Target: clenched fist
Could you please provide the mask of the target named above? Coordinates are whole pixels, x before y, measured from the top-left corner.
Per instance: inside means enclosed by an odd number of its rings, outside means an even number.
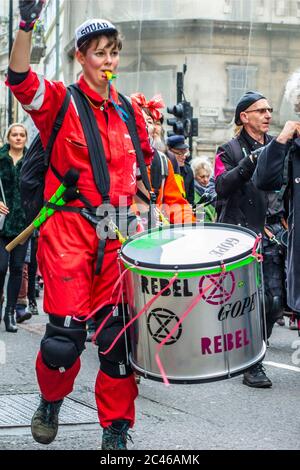
[[[45,4],[46,0],[19,0],[19,7],[21,19],[19,27],[26,32],[31,31],[33,28],[36,21],[39,17],[44,4]]]
[[[276,140],[280,143],[285,144],[287,143],[287,141],[300,136],[300,122],[296,121],[287,121],[284,126],[284,127],[279,135]]]

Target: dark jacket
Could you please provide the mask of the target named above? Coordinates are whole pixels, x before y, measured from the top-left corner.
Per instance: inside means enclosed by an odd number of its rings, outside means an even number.
[[[265,190],[279,190],[283,181],[285,159],[288,153],[289,163],[289,172],[288,177],[289,185],[288,192],[290,205],[289,209],[288,226],[287,273],[287,302],[290,308],[295,312],[300,313],[300,266],[299,262],[300,256],[300,138],[296,138],[292,144],[284,145],[274,141],[263,149],[259,157],[256,170],[254,176],[254,181],[258,188]]]
[[[194,177],[193,172],[189,164],[189,163],[186,162],[184,166],[180,168],[181,175],[184,181],[184,183],[186,194],[186,198],[191,205],[194,205]]]
[[[25,215],[22,207],[20,193],[20,175],[23,159],[22,157],[14,167],[13,159],[9,155],[9,145],[5,144],[0,150],[0,175],[4,190],[6,200],[6,204],[10,212],[5,218],[4,226],[2,231],[0,231],[0,236],[5,237],[13,238],[26,228]],[[1,194],[0,194],[0,198],[2,201]]]
[[[256,165],[250,160],[249,155],[263,146],[255,142],[243,129],[239,136],[218,148],[215,163],[215,187],[218,198],[217,202],[218,222],[244,226],[258,233],[262,232],[264,226],[268,202],[266,193],[255,186],[252,180]],[[266,135],[266,144],[272,140],[272,136]],[[233,145],[238,151],[233,151]]]

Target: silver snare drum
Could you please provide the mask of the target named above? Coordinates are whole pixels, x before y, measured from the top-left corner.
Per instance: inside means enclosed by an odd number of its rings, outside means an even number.
[[[206,224],[202,226],[166,227],[138,234],[124,244],[121,251],[121,259],[127,270],[126,287],[131,319],[135,317],[142,308],[169,283],[176,272],[178,277],[171,287],[165,290],[139,319],[134,322],[131,331],[132,352],[131,357],[132,366],[138,373],[155,380],[162,380],[161,373],[155,358],[157,350],[169,381],[175,383],[200,382],[226,378],[242,372],[262,359],[266,350],[264,341],[258,289],[260,281],[260,266],[256,258],[252,253],[256,238],[255,234],[247,229],[225,224]],[[202,297],[181,325],[178,325],[179,320],[200,293]],[[160,344],[169,334],[168,341],[160,349]],[[177,325],[175,331],[170,335],[171,330]]]

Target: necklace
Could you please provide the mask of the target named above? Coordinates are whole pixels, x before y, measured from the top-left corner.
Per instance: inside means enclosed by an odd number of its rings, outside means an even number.
[[[98,106],[94,104],[86,94],[84,94],[84,95],[91,106],[95,109],[100,109],[102,112],[104,109],[104,105],[106,101],[105,99],[104,102]]]

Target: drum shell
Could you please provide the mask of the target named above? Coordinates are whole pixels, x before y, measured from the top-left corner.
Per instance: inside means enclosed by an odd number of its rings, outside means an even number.
[[[176,324],[197,296],[212,283],[212,286],[172,335],[171,339],[159,349],[159,356],[169,381],[175,383],[184,383],[210,381],[226,378],[241,373],[264,357],[266,348],[263,338],[261,307],[258,290],[260,266],[255,258],[249,257],[237,263],[226,266],[226,273],[208,275],[206,270],[188,271],[187,275],[179,269],[180,276],[171,287],[154,301],[147,311],[134,322],[131,328],[131,362],[134,369],[139,373],[151,379],[162,380],[155,356],[161,342]],[[126,275],[126,288],[129,301],[129,312],[132,319],[170,280],[170,274],[158,269],[139,269],[126,261],[126,265],[129,269]]]

